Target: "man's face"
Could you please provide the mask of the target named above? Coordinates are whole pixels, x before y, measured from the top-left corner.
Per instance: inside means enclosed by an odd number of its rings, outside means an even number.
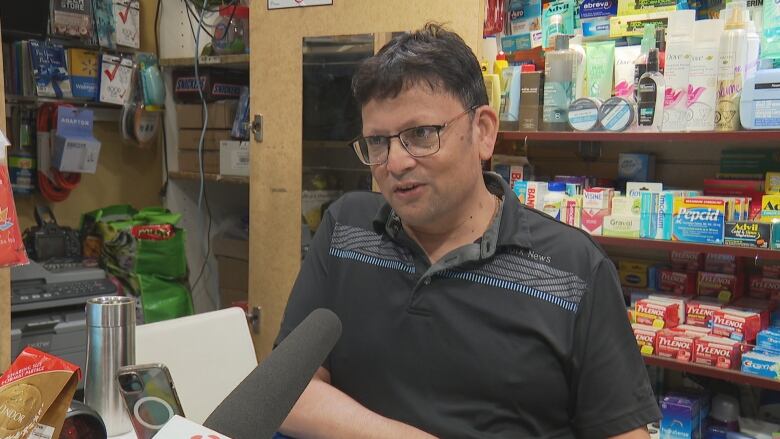
[[[485,147],[480,148],[480,131],[478,120],[472,117],[475,113],[470,113],[457,119],[440,132],[440,150],[431,156],[415,158],[403,148],[398,138],[392,138],[388,158],[385,164],[371,166],[371,171],[384,197],[407,226],[420,231],[434,232],[463,220],[463,216],[469,214],[470,204],[482,183],[481,160],[489,159],[490,153],[485,156]],[[448,94],[432,91],[425,85],[408,87],[395,98],[369,101],[362,109],[363,125],[363,135],[394,135],[406,129],[424,125],[442,125],[466,110],[459,100]]]

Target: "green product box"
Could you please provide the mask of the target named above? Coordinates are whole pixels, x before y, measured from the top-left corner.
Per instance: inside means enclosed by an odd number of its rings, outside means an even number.
[[[772,234],[772,224],[747,221],[727,221],[725,225],[724,238],[724,244],[729,246],[759,248],[769,248],[770,244],[770,237]]]
[[[764,174],[768,172],[780,171],[780,152],[768,149],[750,149],[746,150],[738,149],[736,150],[725,150],[721,152],[720,169],[720,173],[731,174]]]
[[[780,222],[776,222],[778,223],[772,223],[771,244],[771,248],[774,249],[780,249]]]

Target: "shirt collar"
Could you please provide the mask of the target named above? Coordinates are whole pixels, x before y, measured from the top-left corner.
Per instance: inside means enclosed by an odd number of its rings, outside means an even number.
[[[480,252],[482,258],[492,256],[497,247],[519,247],[525,249],[531,249],[531,242],[526,209],[520,202],[504,179],[496,173],[484,171],[483,175],[486,186],[490,192],[503,198],[499,208],[500,212],[480,240]],[[386,201],[378,210],[372,222],[375,231],[380,234],[387,234],[391,239],[399,240],[399,235],[403,230],[401,220]]]

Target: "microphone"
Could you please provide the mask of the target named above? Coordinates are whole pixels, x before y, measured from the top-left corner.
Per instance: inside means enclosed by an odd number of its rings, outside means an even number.
[[[275,434],[314,375],[335,345],[341,334],[342,329],[340,320],[332,311],[322,308],[314,310],[273,350],[269,356],[244,379],[208,417],[203,425],[233,439],[269,439]]]

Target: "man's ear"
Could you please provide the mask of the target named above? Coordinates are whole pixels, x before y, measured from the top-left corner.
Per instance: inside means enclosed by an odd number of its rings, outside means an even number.
[[[492,157],[497,136],[498,128],[498,117],[494,110],[488,105],[482,105],[475,110],[474,119],[474,141],[478,147],[479,157],[482,162],[488,160]]]

